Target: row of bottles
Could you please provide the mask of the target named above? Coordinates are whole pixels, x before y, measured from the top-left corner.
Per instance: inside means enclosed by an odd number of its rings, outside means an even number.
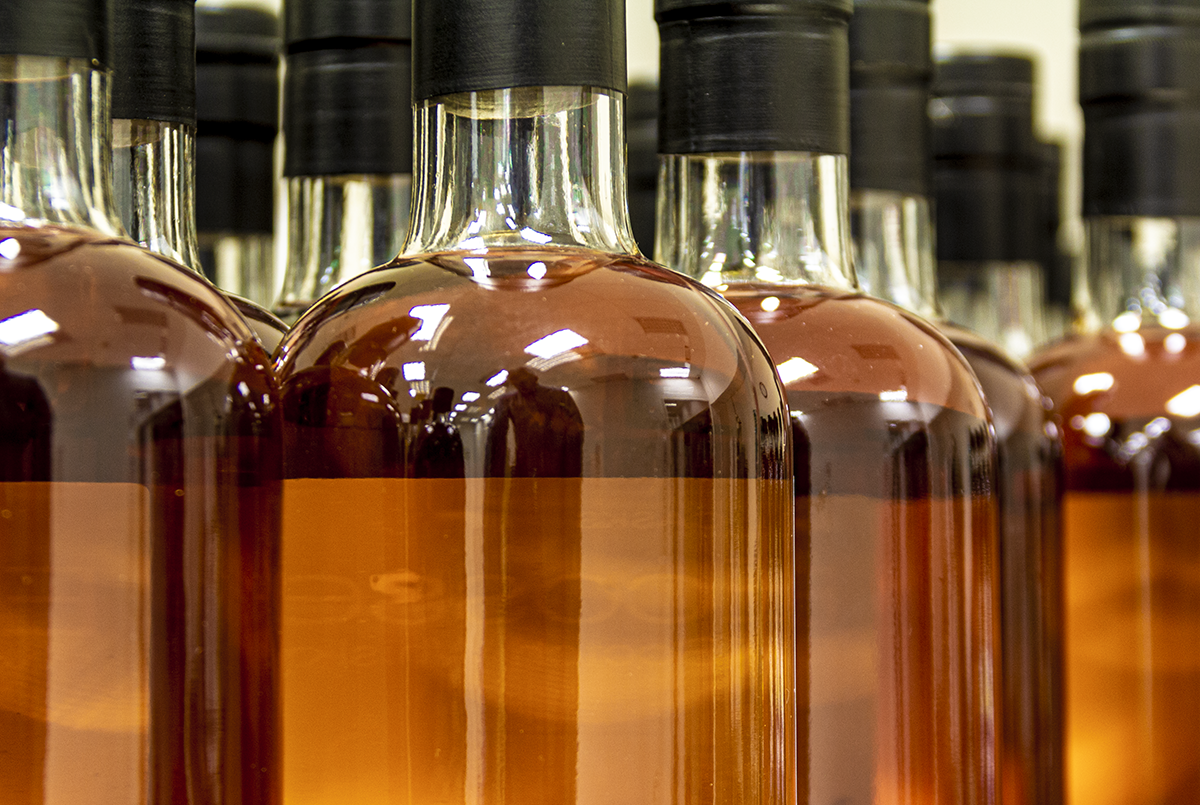
[[[0,12],[0,630],[11,649],[0,665],[0,799],[6,802],[488,802],[958,803],[1187,802],[1197,788],[1191,551],[1196,402],[1191,261],[1193,74],[1161,69],[1195,43],[1197,0],[1131,5],[1082,0],[1089,273],[1076,288],[1081,332],[1039,351],[1063,283],[1051,260],[1053,150],[1033,139],[1030,63],[1000,56],[931,60],[929,5],[905,0],[657,0],[662,90],[631,103],[630,143],[658,136],[658,181],[640,161],[627,182],[623,3],[618,0],[369,0],[284,3],[282,85],[276,79],[274,18],[246,8],[196,10],[190,0],[58,0],[56,25],[40,25],[40,2],[11,0]],[[626,201],[656,185],[655,265],[640,254]],[[274,316],[244,296],[267,301],[272,247],[287,267]],[[281,97],[283,196],[273,223],[271,175]]]

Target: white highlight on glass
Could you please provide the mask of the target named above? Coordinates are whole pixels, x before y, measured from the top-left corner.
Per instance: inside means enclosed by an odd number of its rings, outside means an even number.
[[[1187,326],[1190,322],[1188,315],[1183,311],[1177,308],[1168,308],[1158,315],[1159,324],[1165,328],[1174,330],[1181,329]]]
[[[1138,357],[1144,355],[1145,351],[1145,342],[1140,334],[1131,332],[1122,334],[1118,339],[1119,346],[1124,353],[1132,357]]]
[[[527,269],[527,273],[531,278],[539,280],[545,277],[547,273],[547,268],[544,262],[539,262],[532,263]]]
[[[690,368],[686,366],[682,367],[670,367],[660,368],[659,373],[660,377],[665,378],[688,378],[690,375]]]
[[[1115,380],[1112,374],[1107,372],[1100,372],[1082,375],[1076,378],[1073,387],[1076,394],[1083,395],[1110,390],[1114,385]]]
[[[1127,311],[1117,316],[1112,325],[1114,329],[1119,333],[1130,333],[1138,329],[1142,320],[1138,313],[1131,311]]]
[[[0,321],[0,343],[12,347],[18,346],[49,335],[60,330],[59,324],[48,316],[41,309],[33,309]]]
[[[367,392],[364,392],[360,395],[363,400],[373,403],[379,403],[379,397],[375,394]]]
[[[403,364],[402,368],[403,376],[406,381],[421,381],[426,379],[426,366],[424,362],[412,362]]]
[[[7,238],[0,242],[0,257],[10,260],[16,259],[19,255],[21,250],[20,243],[14,238]]]
[[[136,356],[131,358],[131,366],[134,370],[143,371],[159,371],[165,368],[166,364],[165,357],[157,356],[142,357]]]
[[[409,312],[410,316],[421,320],[421,326],[411,337],[413,341],[431,341],[439,326],[449,310],[450,304],[436,304],[434,305],[421,305],[412,307]]]
[[[477,280],[482,280],[490,278],[490,271],[487,260],[483,258],[464,258],[464,261],[471,270],[473,278]]]
[[[884,402],[906,402],[908,399],[908,394],[906,388],[900,388],[902,389],[885,391],[879,393],[879,399]]]
[[[1090,414],[1083,418],[1082,425],[1082,430],[1088,435],[1095,438],[1099,438],[1107,434],[1111,428],[1111,419],[1105,414],[1096,412]]]
[[[486,382],[487,387],[499,387],[507,381],[509,374],[507,370],[502,370],[484,382]]]
[[[454,407],[456,411],[461,412],[466,411],[468,407],[466,404],[458,404]]]
[[[771,296],[766,298],[761,301],[760,305],[762,309],[767,312],[774,312],[780,307],[780,301],[778,297]]]
[[[1200,385],[1193,385],[1169,399],[1165,406],[1167,412],[1176,416],[1188,418],[1200,415]]]
[[[1179,354],[1185,349],[1187,342],[1186,337],[1180,333],[1172,333],[1164,339],[1164,348],[1168,353],[1175,354]]]
[[[548,359],[585,345],[589,343],[587,339],[570,329],[562,329],[546,336],[532,343],[525,348],[526,352],[540,358]]]
[[[809,377],[817,373],[820,369],[813,364],[799,357],[794,357],[778,365],[777,371],[783,383],[785,384]]]
[[[524,239],[543,245],[551,242],[552,236],[539,232],[528,227],[524,227],[519,233]]]
[[[480,396],[480,392],[470,391],[462,393],[462,400],[467,403],[473,402],[479,399],[481,395]]]

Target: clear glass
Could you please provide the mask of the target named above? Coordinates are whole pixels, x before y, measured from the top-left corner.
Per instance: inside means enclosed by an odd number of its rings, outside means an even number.
[[[1071,801],[1110,805],[1147,802],[1173,804],[1193,801],[1200,781],[1200,641],[1200,558],[1192,538],[1200,513],[1200,302],[1195,288],[1200,275],[1200,219],[1096,218],[1088,222],[1088,282],[1076,288],[1078,302],[1088,303],[1086,323],[1104,322],[1045,349],[1031,365],[1063,423],[1066,468],[1064,505],[1066,588],[1067,744],[1068,795]]]
[[[1046,400],[1026,368],[991,341],[943,320],[939,312],[934,266],[932,225],[927,198],[861,189],[851,195],[856,254],[866,259],[858,264],[863,285],[874,295],[931,318],[964,356],[977,377],[992,415],[996,441],[996,493],[999,506],[1000,564],[1001,673],[999,681],[1002,709],[1000,755],[1001,802],[1005,805],[1060,805],[1063,801],[1062,728],[1062,575],[1060,506],[1061,500],[1061,443]]]
[[[948,320],[970,329],[1004,349],[1010,355],[1024,361],[1047,340],[1044,272],[1040,262],[977,262],[940,261],[937,270],[941,306]]]
[[[204,272],[219,287],[231,294],[245,298],[260,306],[271,305],[276,293],[274,275],[273,236],[269,234],[238,234],[214,232],[201,232],[198,239],[200,259]]]
[[[436,99],[418,109],[418,212],[407,256],[344,283],[303,317],[278,351],[285,410],[284,798],[291,801],[661,804],[683,801],[795,805],[794,643],[790,449],[785,402],[768,357],[745,323],[717,295],[636,255],[623,211],[622,96],[597,90],[555,87],[489,91]]]
[[[286,180],[287,216],[285,271],[282,291],[274,306],[276,314],[292,324],[320,298],[341,283],[389,261],[399,254],[404,243],[410,218],[412,183],[410,175],[297,176]]]
[[[142,246],[199,272],[201,267],[196,228],[194,188],[195,157],[195,126],[152,120],[118,119],[113,121],[114,141],[113,151],[114,187],[117,214],[129,235]],[[269,354],[282,339],[287,327],[261,306],[243,297],[226,293],[228,299],[243,317]]]
[[[664,155],[659,254],[723,293],[754,326],[775,359],[790,405],[794,453],[800,728],[798,749],[801,801],[811,803],[950,802],[968,804],[996,802],[994,683],[996,671],[996,503],[992,493],[993,445],[988,415],[971,371],[950,344],[926,321],[858,292],[848,257],[849,226],[845,156],[798,154]]]
[[[114,236],[106,186],[112,156],[105,79],[85,60],[0,56],[0,434],[0,719],[0,798],[12,804],[176,802],[264,803],[274,801],[279,779],[276,730],[280,424],[277,394],[264,351],[217,291],[177,265]]]
[[[850,210],[855,272],[863,293],[889,301],[933,321],[943,318],[937,304],[937,281],[932,218],[929,200],[923,197],[879,190],[855,190],[851,192]]]

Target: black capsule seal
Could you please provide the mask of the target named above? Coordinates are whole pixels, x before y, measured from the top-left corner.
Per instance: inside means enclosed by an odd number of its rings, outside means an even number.
[[[110,54],[108,7],[105,0],[3,0],[0,4],[0,55],[17,55],[91,59],[108,66]]]
[[[856,0],[849,30],[851,120],[850,179],[852,188],[888,191],[923,197],[929,195],[930,163],[930,130],[927,110],[933,71],[931,51],[931,23],[928,0]]]
[[[1200,0],[1165,2],[1130,2],[1130,9],[1119,10],[1114,3],[1083,0],[1080,10],[1081,28],[1079,87],[1085,122],[1083,165],[1083,204],[1085,216],[1132,216],[1167,217],[1200,216]]]
[[[933,185],[937,219],[937,245],[939,260],[978,262],[993,261],[1005,262],[1036,261],[1042,257],[1037,200],[1041,192],[1040,163],[1033,125],[1034,64],[1030,58],[1015,55],[971,54],[939,59],[936,64],[931,111],[934,162]]]
[[[111,0],[112,26],[112,118],[155,120],[171,123],[190,124],[195,123],[195,0]]]
[[[657,0],[656,15],[660,33],[660,75],[661,91],[659,146],[661,153],[684,154],[747,151],[798,151],[845,155],[849,150],[848,24],[852,0],[772,0],[768,2],[698,2],[694,0]]]
[[[411,82],[411,47],[406,44],[381,43],[352,49],[307,51],[288,55],[284,89],[285,176],[412,173],[413,123],[410,100]]]
[[[619,92],[626,91],[625,20],[624,0],[413,0],[413,98],[416,102],[455,93],[533,86],[583,86]]]
[[[283,7],[284,40],[288,53],[300,50],[351,47],[358,41],[389,42],[412,42],[412,9],[410,0],[285,0]]]

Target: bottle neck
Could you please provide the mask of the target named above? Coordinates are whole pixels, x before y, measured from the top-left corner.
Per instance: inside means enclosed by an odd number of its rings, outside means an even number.
[[[661,156],[656,254],[659,261],[716,289],[746,283],[761,285],[812,285],[852,290],[858,288],[850,258],[847,167],[846,156],[796,152],[741,152]]]
[[[111,126],[109,112],[109,76],[88,60],[35,56],[0,56],[0,223],[38,226],[52,224],[83,226],[114,235],[121,233],[111,196]]]
[[[412,181],[408,174],[379,174],[375,175],[298,176],[286,179],[287,202],[285,275],[281,295],[275,304],[275,312],[286,321],[293,321],[332,288],[370,269],[388,262],[400,253],[410,217]]]
[[[1109,325],[1124,333],[1145,325],[1176,329],[1200,318],[1200,218],[1096,217],[1086,220],[1086,275],[1083,282],[1076,283],[1074,304],[1077,310],[1079,329],[1093,332]]]
[[[138,244],[199,272],[199,261],[195,220],[194,175],[195,126],[152,120],[113,120],[113,183],[117,209],[126,231]]]
[[[853,234],[855,274],[864,292],[892,303],[932,320],[942,318],[938,303],[933,228],[930,203],[927,197],[880,190],[852,190],[850,204],[851,229]]]
[[[1046,340],[1045,280],[1042,265],[1033,261],[1011,262],[992,261],[978,262],[940,261],[937,267],[940,305],[947,319],[977,333],[1017,358],[1026,359]]]
[[[528,87],[454,94],[420,103],[416,113],[416,156],[413,228],[403,251],[408,253],[475,250],[499,247],[574,247],[624,254],[638,253],[627,219],[623,95],[610,91],[576,87]]]

